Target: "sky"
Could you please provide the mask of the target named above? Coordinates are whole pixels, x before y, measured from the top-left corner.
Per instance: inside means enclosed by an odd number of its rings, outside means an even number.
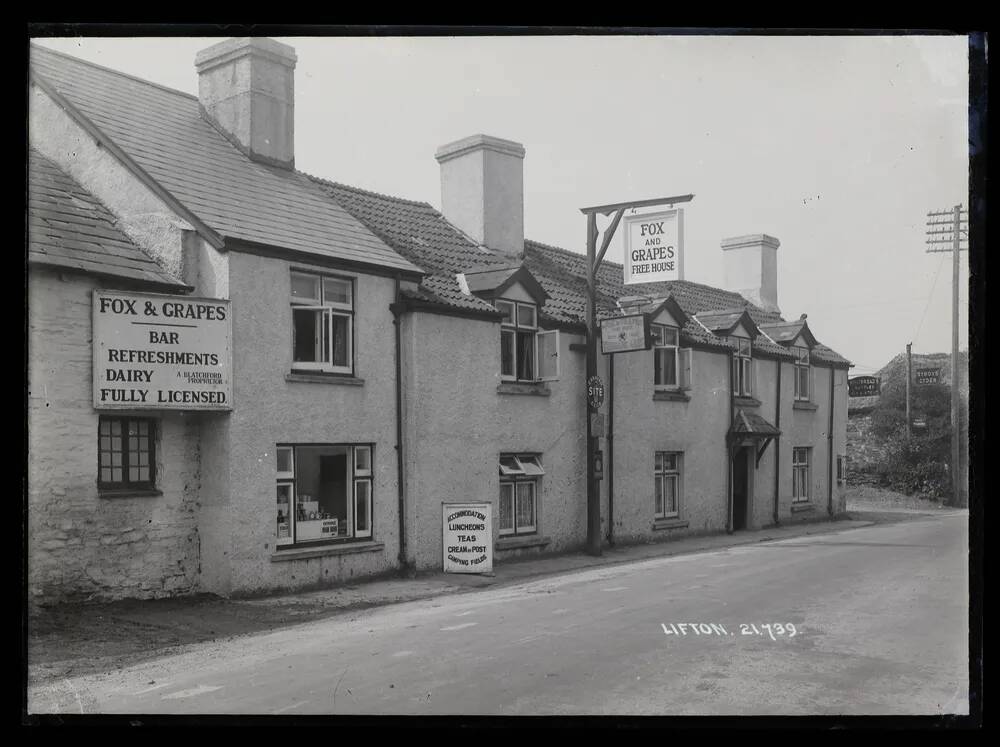
[[[441,207],[439,166],[433,156],[440,145],[480,132],[524,145],[525,237],[585,253],[586,222],[580,207],[692,193],[696,196],[685,208],[685,280],[724,286],[722,238],[762,232],[778,238],[778,304],[786,320],[805,314],[816,337],[853,361],[852,376],[876,371],[912,341],[914,353],[951,352],[952,255],[925,253],[926,213],[968,204],[968,45],[966,36],[645,36],[437,37],[274,37],[295,48],[295,156],[297,169],[332,180]],[[37,39],[38,44],[196,95],[195,53],[222,38],[87,38]],[[959,348],[967,349],[968,263],[961,253]],[[620,263],[623,249],[620,229],[607,258]]]

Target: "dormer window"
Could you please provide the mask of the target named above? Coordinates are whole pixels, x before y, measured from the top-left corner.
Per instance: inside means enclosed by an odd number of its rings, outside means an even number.
[[[536,305],[527,302],[498,299],[494,302],[497,310],[504,314],[501,323],[501,379],[505,381],[522,382],[549,381],[558,378],[558,331],[539,331]]]
[[[748,338],[734,337],[730,340],[737,344],[732,363],[733,395],[742,396],[748,397],[752,396],[752,367],[751,342]]]
[[[794,396],[796,401],[809,401],[810,397],[810,366],[809,349],[806,347],[794,346],[791,351],[796,355],[794,367]]]

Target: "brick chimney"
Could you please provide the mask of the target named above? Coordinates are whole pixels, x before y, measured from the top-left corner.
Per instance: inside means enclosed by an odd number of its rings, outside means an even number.
[[[204,116],[236,146],[254,160],[290,169],[294,167],[294,70],[297,58],[293,48],[269,38],[232,38],[197,53],[195,64],[199,77],[199,100]]]
[[[523,256],[524,235],[523,160],[525,153],[522,144],[480,134],[441,146],[435,156],[441,167],[442,212],[447,219],[481,244],[497,252],[514,256]]]
[[[738,293],[748,300],[765,310],[779,312],[777,297],[777,275],[776,252],[780,244],[777,238],[764,234],[755,234],[722,239],[721,246],[724,253],[725,288]]]

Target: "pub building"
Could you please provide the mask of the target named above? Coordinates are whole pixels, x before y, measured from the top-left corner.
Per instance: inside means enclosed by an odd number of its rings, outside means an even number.
[[[369,192],[299,171],[294,160],[294,49],[265,38],[225,40],[196,55],[197,98],[32,45],[30,56],[29,127],[28,321],[29,345],[28,584],[32,604],[211,592],[226,597],[315,587],[407,569],[441,569],[447,554],[442,523],[449,504],[490,504],[489,534],[455,545],[500,563],[519,555],[580,551],[587,533],[584,255],[524,239],[523,146],[480,134],[438,148],[442,206]],[[777,238],[759,234],[724,239],[725,289],[685,280],[624,285],[623,266],[605,261],[597,276],[599,320],[642,315],[648,346],[600,356],[598,373],[605,387],[601,511],[604,543],[641,542],[829,517],[844,510],[843,474],[849,362],[817,340],[803,316],[789,322],[777,304]]]

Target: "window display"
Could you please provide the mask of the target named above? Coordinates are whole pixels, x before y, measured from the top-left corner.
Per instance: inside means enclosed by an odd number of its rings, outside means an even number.
[[[281,546],[319,541],[339,540],[371,536],[373,446],[369,445],[303,445],[277,447],[277,545]]]

